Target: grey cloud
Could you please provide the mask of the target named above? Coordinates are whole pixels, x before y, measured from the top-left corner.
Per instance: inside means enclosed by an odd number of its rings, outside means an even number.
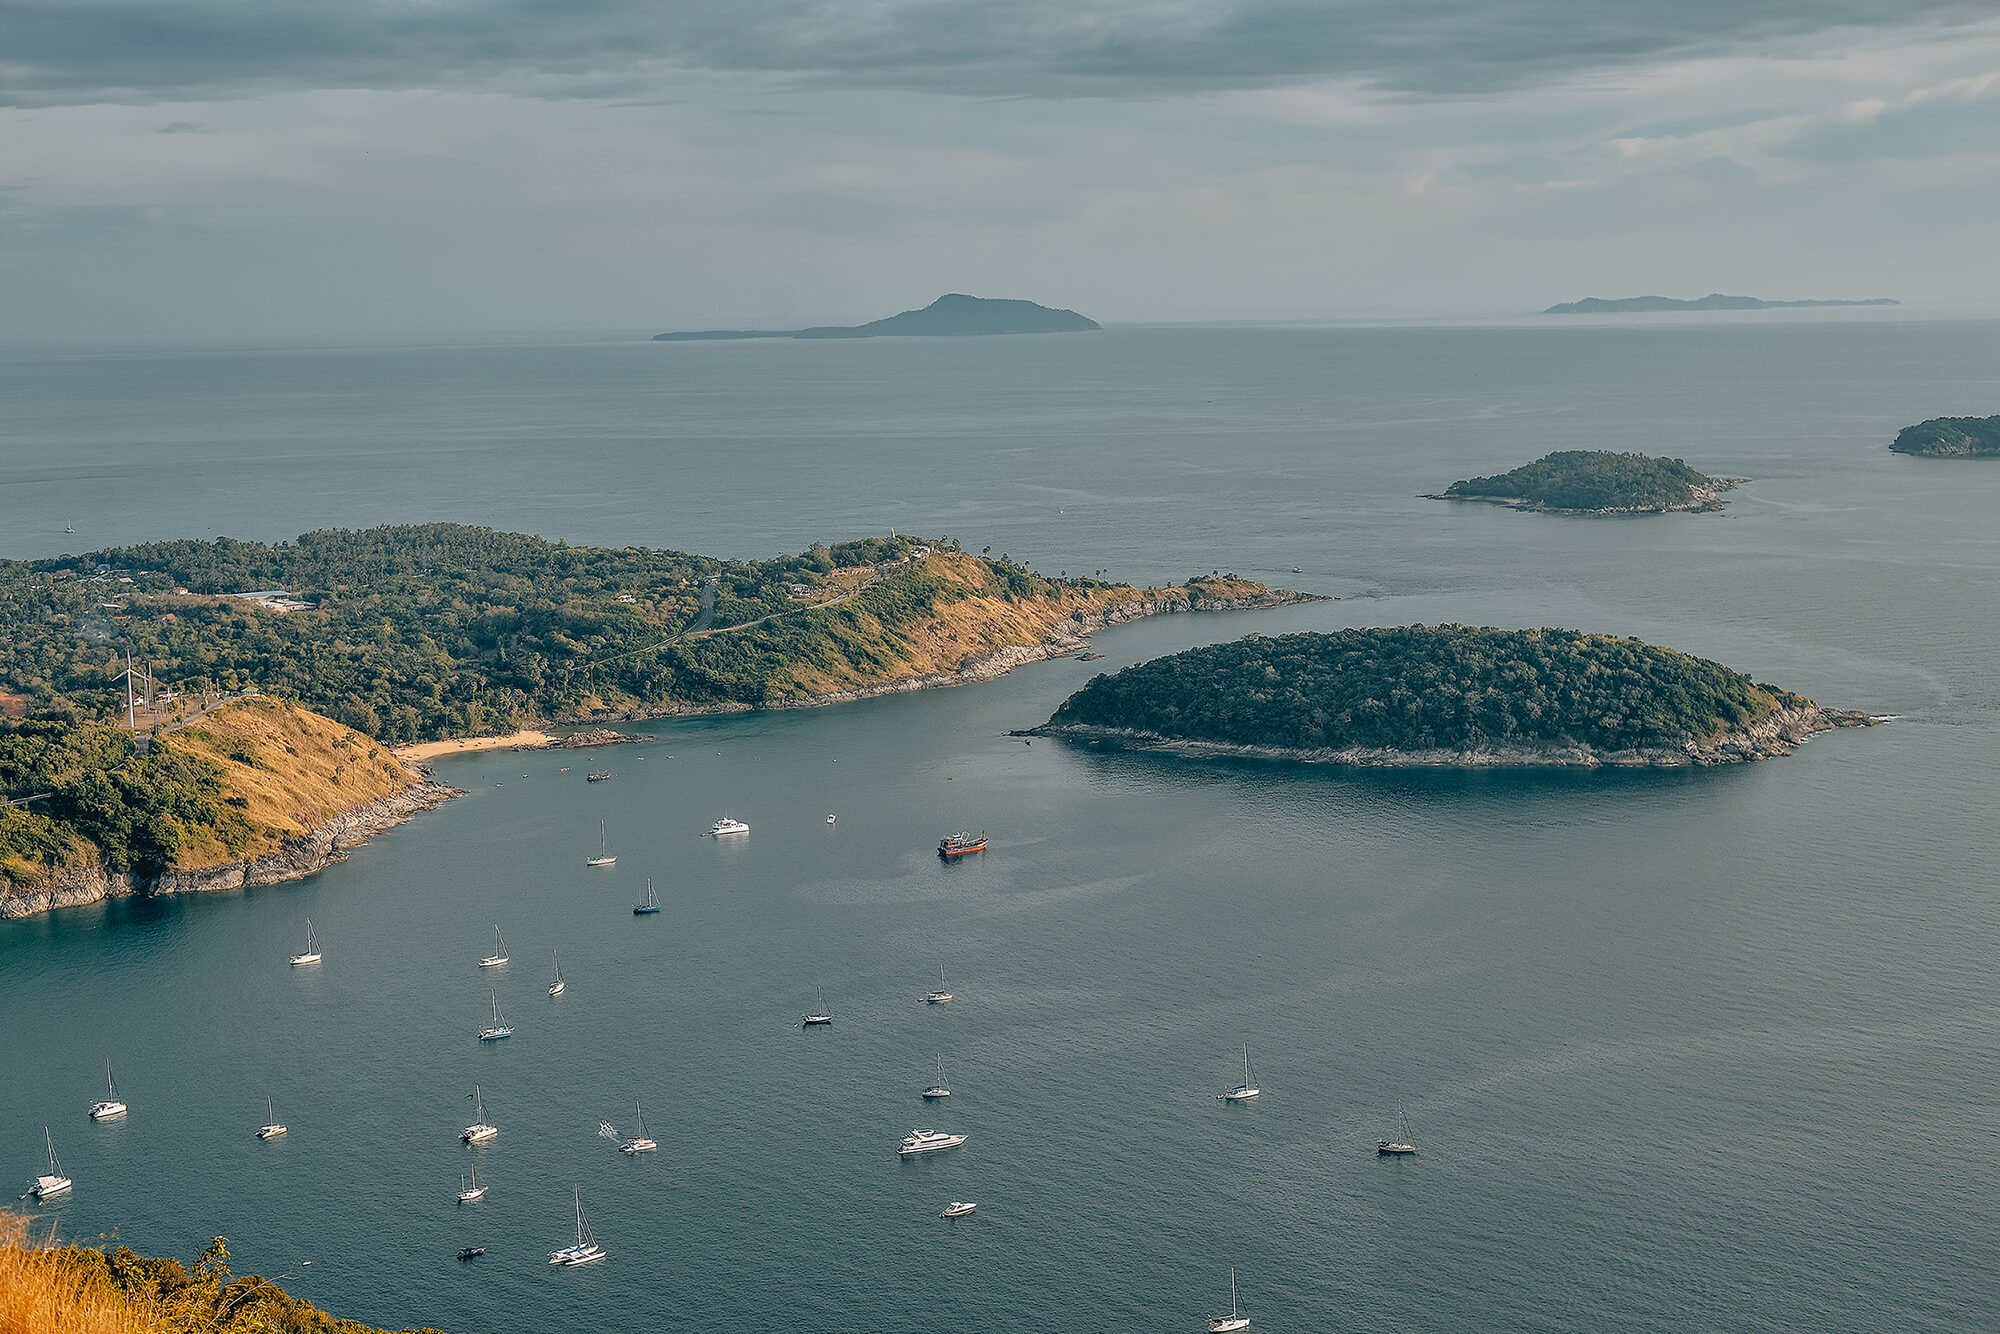
[[[1534,0],[843,0],[0,0],[0,104],[35,105],[186,99],[301,88],[488,88],[535,96],[612,98],[656,95],[692,71],[755,73],[802,81],[986,95],[1139,96],[1350,77],[1393,92],[1430,96],[1486,93],[1633,62],[1746,48],[1768,53],[1846,29],[1945,27],[1992,18],[1989,0]]]

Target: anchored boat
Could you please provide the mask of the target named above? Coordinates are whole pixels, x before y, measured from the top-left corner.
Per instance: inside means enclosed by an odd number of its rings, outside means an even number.
[[[293,966],[316,964],[322,961],[322,955],[311,921],[306,919],[306,947],[304,952],[290,957],[290,962]]]
[[[483,1115],[483,1099],[480,1087],[476,1083],[474,1093],[467,1097],[475,1102],[475,1122],[461,1131],[461,1140],[469,1144],[486,1141],[496,1136],[499,1132],[497,1127],[485,1122]]]
[[[968,1136],[951,1134],[925,1129],[913,1130],[899,1145],[899,1155],[905,1157],[923,1153],[958,1147],[965,1143]]]
[[[576,1266],[600,1261],[606,1258],[605,1252],[596,1243],[581,1208],[580,1199],[580,1187],[574,1193],[576,1209],[576,1228],[574,1245],[550,1252],[549,1263],[564,1266]]]
[[[947,860],[973,853],[982,852],[987,848],[987,835],[983,831],[977,835],[961,832],[941,839],[938,848],[939,856]]]
[[[107,1057],[107,1098],[92,1104],[88,1113],[92,1120],[106,1120],[124,1116],[128,1109],[126,1104],[118,1099],[112,1077],[110,1062]]]
[[[28,1193],[39,1201],[68,1192],[72,1189],[74,1181],[62,1172],[61,1166],[53,1150],[52,1135],[49,1128],[45,1126],[45,1142],[48,1154],[49,1170],[46,1174],[39,1175]]]

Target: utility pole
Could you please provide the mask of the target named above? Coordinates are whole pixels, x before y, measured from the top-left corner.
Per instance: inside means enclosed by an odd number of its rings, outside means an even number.
[[[124,675],[127,699],[128,719],[128,730],[136,731],[136,723],[132,684],[132,668],[129,647],[126,651],[127,667]]]

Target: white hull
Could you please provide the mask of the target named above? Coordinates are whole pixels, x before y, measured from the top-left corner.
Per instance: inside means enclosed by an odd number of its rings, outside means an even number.
[[[629,1140],[620,1146],[622,1152],[629,1154],[634,1154],[657,1151],[657,1142],[649,1138],[640,1137]]]
[[[748,824],[728,818],[724,818],[713,825],[710,831],[711,836],[719,837],[743,834],[748,834],[750,830]]]
[[[951,1096],[948,1087],[935,1086],[922,1091],[921,1097],[928,1099],[939,1099]]]
[[[586,866],[591,867],[613,866],[617,860],[616,856],[606,856],[597,858],[590,858],[586,860]]]
[[[322,961],[323,955],[317,952],[313,952],[292,956],[289,962],[294,966],[316,964]]]
[[[564,1266],[575,1266],[597,1262],[607,1258],[601,1247],[594,1246],[565,1248],[551,1253],[549,1263]]]
[[[1404,1156],[1413,1155],[1417,1152],[1415,1146],[1407,1144],[1394,1144],[1381,1141],[1378,1145],[1378,1155],[1385,1156]]]
[[[931,1132],[916,1132],[904,1140],[899,1147],[899,1156],[909,1156],[959,1147],[967,1141],[968,1136],[943,1134]]]
[[[259,1140],[269,1140],[288,1135],[288,1129],[285,1125],[273,1123],[261,1126],[256,1133]]]
[[[69,1192],[74,1184],[71,1178],[45,1175],[38,1178],[30,1193],[38,1200]]]
[[[89,1116],[94,1120],[103,1120],[114,1119],[126,1115],[128,1109],[126,1103],[115,1101],[106,1101],[93,1105],[89,1110]]]
[[[489,1188],[481,1187],[458,1192],[457,1199],[459,1203],[473,1202],[483,1198]]]
[[[483,1030],[477,1035],[480,1041],[495,1041],[511,1037],[512,1033],[511,1028],[501,1027]]]
[[[927,1003],[936,1004],[949,1002],[954,999],[952,992],[927,992],[923,998]]]
[[[977,1207],[975,1202],[959,1202],[953,1201],[942,1211],[941,1217],[948,1219],[970,1215]]]
[[[1246,1317],[1236,1317],[1212,1320],[1208,1324],[1209,1334],[1232,1334],[1236,1331],[1246,1330],[1249,1326],[1251,1321]]]
[[[565,983],[558,981],[551,984],[547,989],[548,995],[552,997],[561,995],[565,990]]]
[[[467,1143],[477,1143],[486,1141],[497,1136],[499,1132],[497,1127],[481,1123],[470,1126],[461,1132],[461,1139]]]
[[[479,968],[489,968],[504,965],[509,962],[509,956],[497,955],[484,958],[479,961]]]
[[[1243,1101],[1258,1098],[1262,1089],[1254,1087],[1239,1087],[1219,1096],[1225,1101]]]

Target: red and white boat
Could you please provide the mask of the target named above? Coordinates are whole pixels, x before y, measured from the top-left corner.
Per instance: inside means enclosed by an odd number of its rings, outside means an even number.
[[[987,838],[983,830],[978,836],[963,832],[942,838],[938,846],[938,855],[946,860],[973,853],[983,852],[987,845]]]

